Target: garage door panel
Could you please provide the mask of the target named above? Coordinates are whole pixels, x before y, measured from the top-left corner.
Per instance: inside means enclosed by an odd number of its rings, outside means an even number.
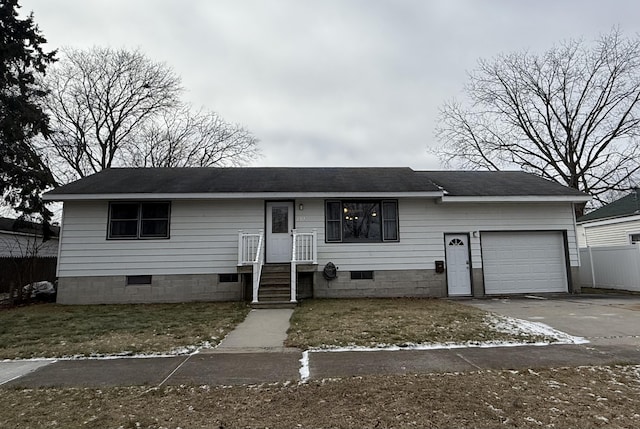
[[[481,240],[485,289],[485,294],[499,294],[553,292],[567,292],[567,280],[565,260],[564,241],[561,232],[482,232]]]

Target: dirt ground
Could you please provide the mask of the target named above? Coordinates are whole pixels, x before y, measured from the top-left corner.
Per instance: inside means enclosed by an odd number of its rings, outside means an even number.
[[[57,427],[66,428],[261,428],[269,427],[284,428],[343,428],[364,427],[371,428],[450,427],[473,428],[504,427],[588,428],[592,427],[625,428],[640,426],[640,366],[618,366],[614,367],[589,367],[510,371],[489,371],[419,375],[360,377],[317,381],[299,385],[295,383],[256,386],[230,387],[188,386],[157,388],[142,387],[103,389],[42,389],[34,390],[0,389],[3,405],[0,409],[0,427],[23,428]]]

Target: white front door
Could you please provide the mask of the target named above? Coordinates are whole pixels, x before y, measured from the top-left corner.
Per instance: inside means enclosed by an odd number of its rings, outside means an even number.
[[[450,296],[467,296],[471,295],[470,269],[469,258],[469,253],[468,236],[465,234],[445,234],[446,259],[448,294]]]
[[[266,207],[266,263],[283,263],[291,261],[292,253],[292,234],[293,226],[294,206],[293,202],[267,202]]]

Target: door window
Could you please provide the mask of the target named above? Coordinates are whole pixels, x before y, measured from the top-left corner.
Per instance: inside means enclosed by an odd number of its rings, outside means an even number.
[[[272,218],[271,233],[288,233],[288,206],[273,206],[272,209]]]

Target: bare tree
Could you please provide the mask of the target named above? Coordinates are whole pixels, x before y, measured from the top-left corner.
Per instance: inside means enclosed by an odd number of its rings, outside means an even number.
[[[189,105],[181,108],[165,111],[159,118],[147,124],[139,135],[138,143],[130,151],[131,165],[140,167],[233,166],[245,164],[253,158],[258,155],[257,146],[258,141],[250,132],[240,125],[227,123],[216,112],[201,111],[193,113]]]
[[[166,65],[149,59],[139,51],[95,47],[88,50],[67,48],[62,51],[63,56],[47,77],[50,94],[47,105],[51,120],[50,124],[53,132],[49,142],[45,142],[51,160],[56,167],[61,164],[67,168],[57,169],[59,183],[79,177],[83,177],[109,167],[127,163],[122,154],[135,140],[135,136],[144,125],[165,110],[176,107],[182,90],[179,77]]]
[[[640,147],[637,140],[640,129],[639,105],[640,99],[640,40],[626,38],[616,29],[602,37],[593,46],[574,40],[563,43],[541,55],[525,52],[502,55],[491,61],[480,61],[477,70],[471,73],[465,91],[470,104],[464,105],[455,101],[448,102],[441,110],[441,119],[435,133],[442,144],[435,151],[446,165],[455,165],[461,168],[494,170],[517,167],[593,195],[596,200],[603,201],[612,192],[628,189],[634,176],[640,171]]]
[[[63,49],[61,59],[52,70],[46,81],[50,90],[47,106],[51,119],[52,135],[48,141],[40,141],[40,148],[49,162],[58,182],[63,183],[112,167],[125,166],[190,166],[237,165],[245,163],[258,153],[256,138],[242,126],[226,123],[217,113],[201,111],[194,113],[180,98],[182,92],[181,81],[167,65],[149,59],[139,51],[95,47],[87,50]]]

